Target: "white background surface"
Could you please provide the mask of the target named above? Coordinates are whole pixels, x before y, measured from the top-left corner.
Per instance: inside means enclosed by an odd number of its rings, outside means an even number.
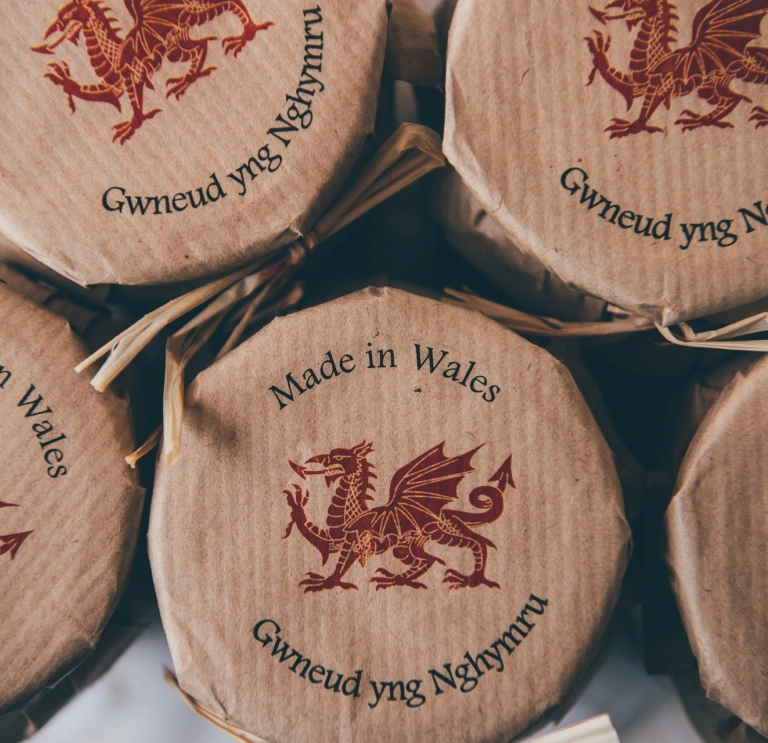
[[[158,617],[152,624],[104,678],[83,693],[34,737],[34,743],[223,743],[233,740],[196,716],[163,680],[162,666],[173,667]],[[701,743],[686,716],[670,679],[649,676],[644,672],[638,612],[629,612],[601,667],[581,696],[578,703],[558,727],[564,727],[601,713],[609,713],[623,743]],[[398,110],[407,116],[413,112],[412,101],[407,96]],[[439,0],[421,0],[432,11]]]

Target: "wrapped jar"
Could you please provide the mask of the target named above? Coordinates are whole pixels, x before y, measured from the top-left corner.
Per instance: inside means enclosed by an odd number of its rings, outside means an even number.
[[[696,384],[697,393],[691,395],[693,416],[703,418],[686,453],[666,516],[667,554],[672,586],[690,644],[698,664],[699,681],[708,699],[717,706],[694,701],[692,709],[702,725],[710,729],[710,738],[733,742],[755,740],[757,734],[768,735],[768,684],[765,677],[765,654],[768,647],[768,630],[764,618],[764,600],[768,592],[768,572],[763,545],[768,528],[768,500],[765,484],[768,473],[762,453],[766,446],[764,389],[768,379],[768,359],[759,358],[746,368],[743,362],[730,366],[730,380],[726,385],[722,375],[710,375],[713,381]],[[692,679],[686,679],[683,687],[690,689]]]
[[[540,260],[520,250],[509,238],[502,228],[484,208],[456,170],[449,166],[432,175],[429,180],[429,210],[441,226],[450,245],[491,279],[505,292],[514,306],[525,311],[553,317],[565,321],[597,321],[606,318],[606,302],[586,295],[568,285],[547,269]]]
[[[275,321],[196,377],[186,393],[183,448],[176,463],[159,465],[150,523],[149,550],[162,618],[182,691],[200,714],[237,735],[268,740],[507,741],[543,718],[566,699],[597,652],[620,592],[630,538],[612,455],[569,373],[549,354],[478,314],[395,289],[367,289]]]
[[[514,249],[534,258],[570,286],[667,325],[742,305],[768,295],[768,219],[764,200],[768,178],[762,167],[768,98],[753,70],[760,62],[760,28],[768,7],[742,15],[742,4],[680,2],[675,5],[626,1],[607,3],[538,1],[459,0],[451,25],[447,52],[445,154],[488,214],[501,226]],[[507,260],[513,265],[518,253],[510,251]]]
[[[184,281],[241,266],[304,235],[329,203],[357,160],[373,125],[387,35],[386,0],[333,0],[324,4],[212,0],[199,6],[141,2],[126,5],[85,0],[47,0],[32,7],[21,1],[7,4],[0,39],[6,52],[0,65],[0,175],[0,231],[19,248],[77,283],[145,284]]]
[[[0,306],[2,346],[0,353],[0,405],[4,431],[0,445],[3,478],[0,487],[0,590],[5,628],[0,657],[4,671],[0,685],[0,741],[12,743],[32,733],[79,689],[113,661],[136,634],[135,614],[127,603],[115,611],[127,582],[138,535],[144,492],[123,459],[134,443],[128,400],[112,392],[101,396],[90,387],[88,377],[75,375],[73,368],[87,348],[63,318],[13,290],[9,283],[38,300],[54,305],[65,301],[49,296],[53,293],[3,268],[0,272]],[[94,314],[82,309],[73,319],[73,326],[89,327]]]

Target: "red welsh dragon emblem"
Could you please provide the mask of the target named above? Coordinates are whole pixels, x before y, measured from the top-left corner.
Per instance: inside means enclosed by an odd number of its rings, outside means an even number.
[[[242,0],[123,0],[135,23],[123,39],[108,6],[100,0],[70,0],[60,10],[45,34],[46,39],[58,32],[57,39],[30,48],[37,53],[52,54],[54,49],[66,39],[77,45],[82,33],[92,68],[102,81],[95,83],[80,84],[73,79],[66,61],[51,62],[44,76],[63,89],[67,95],[71,112],[75,112],[74,97],[87,101],[109,103],[121,111],[121,97],[127,92],[132,110],[131,119],[115,124],[113,141],[126,142],[145,121],[155,116],[161,109],[143,110],[144,88],[155,90],[151,79],[165,60],[190,64],[184,76],[166,79],[166,97],[173,95],[178,100],[195,81],[208,75],[217,68],[205,65],[208,43],[217,37],[192,38],[189,31],[227,12],[233,13],[242,24],[242,34],[221,40],[226,55],[231,51],[235,57],[258,32],[272,26],[272,21],[256,25]]]
[[[0,556],[9,553],[10,561],[14,559],[21,546],[24,541],[33,531],[22,532],[4,535],[0,535]],[[0,509],[10,507],[18,507],[17,504],[13,504],[0,501]]]
[[[629,31],[639,24],[639,31],[630,58],[629,73],[612,67],[607,55],[612,40],[598,31],[586,39],[594,64],[588,84],[592,83],[597,73],[626,99],[628,111],[637,97],[643,99],[642,109],[634,122],[615,117],[606,130],[615,138],[646,132],[661,132],[664,128],[650,125],[649,121],[662,103],[669,110],[672,100],[697,92],[698,97],[715,108],[704,114],[687,108],[676,122],[685,131],[706,127],[730,128],[734,125],[724,119],[743,101],[751,102],[750,98],[731,89],[734,81],[763,85],[768,83],[768,48],[751,45],[761,34],[761,25],[768,11],[768,0],[712,0],[699,10],[693,21],[692,41],[687,47],[673,48],[679,17],[674,4],[668,0],[612,0],[604,10],[589,9],[604,26],[608,21],[625,20]],[[768,110],[760,106],[754,106],[750,118],[758,128],[768,126]]]
[[[358,587],[342,579],[357,560],[364,568],[368,558],[392,550],[394,557],[404,564],[405,571],[395,574],[380,567],[370,581],[380,589],[398,586],[426,588],[418,579],[436,563],[446,565],[444,561],[425,550],[428,543],[472,550],[475,570],[467,576],[453,569],[446,570],[443,580],[452,589],[481,586],[500,587],[485,576],[488,548],[496,545],[470,528],[492,523],[502,515],[504,504],[503,494],[508,485],[514,488],[511,454],[503,463],[486,485],[474,488],[469,495],[469,503],[480,511],[472,512],[454,510],[447,507],[458,499],[457,490],[464,476],[474,471],[471,462],[479,447],[456,457],[445,457],[444,442],[432,448],[398,470],[391,481],[389,499],[385,505],[370,508],[368,502],[372,500],[374,465],[368,460],[374,445],[364,442],[350,449],[338,448],[310,458],[302,465],[288,462],[302,480],[309,476],[323,476],[327,487],[338,482],[328,510],[325,529],[308,521],[305,511],[310,495],[298,483],[284,492],[291,510],[291,519],[284,538],[290,537],[294,524],[302,536],[319,551],[324,565],[331,554],[339,554],[333,573],[326,577],[310,571],[300,584],[306,593],[335,588],[350,589]]]

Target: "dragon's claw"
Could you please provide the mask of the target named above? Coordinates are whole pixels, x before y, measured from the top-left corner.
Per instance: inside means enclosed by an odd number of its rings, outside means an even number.
[[[297,484],[293,484],[293,493],[289,490],[283,490],[283,494],[286,496],[286,500],[291,510],[291,520],[287,526],[283,539],[289,538],[294,524],[306,523],[306,517],[304,508],[308,502],[310,495],[309,491],[304,492],[302,488]]]
[[[611,139],[624,137],[642,132],[655,133],[664,131],[663,127],[653,126],[649,125],[641,120],[631,122],[625,119],[615,117],[605,131],[611,133]]]
[[[49,79],[55,84],[61,87],[68,96],[68,104],[72,114],[76,111],[73,95],[80,87],[72,78],[68,64],[63,59],[60,63],[54,62],[47,63],[48,71],[44,73],[43,77]]]
[[[594,81],[598,71],[604,72],[610,68],[610,64],[607,55],[611,45],[611,36],[604,36],[600,31],[594,30],[594,36],[585,37],[590,52],[593,58],[593,66],[588,79],[587,86],[591,85]]]
[[[50,62],[46,65],[61,78],[67,80],[71,79],[71,75],[69,67],[66,61],[63,60],[59,62]],[[51,71],[45,74],[53,79]]]
[[[207,76],[217,69],[214,65],[202,70],[179,77],[171,77],[166,80],[166,86],[170,86],[166,92],[166,99],[173,95],[178,100],[196,80]]]
[[[232,52],[235,59],[250,39],[245,38],[245,33],[241,36],[227,37],[222,40],[222,44],[225,55],[226,55]]]
[[[310,571],[306,573],[307,578],[305,580],[301,581],[299,585],[304,585],[308,584],[308,582],[312,581],[325,580],[325,576],[315,573]]]
[[[170,84],[173,86],[166,91],[166,99],[175,94],[177,100],[179,100],[181,96],[188,88],[191,83],[184,77],[171,77],[166,82],[166,87]]]
[[[768,110],[760,106],[755,106],[752,110],[749,120],[756,122],[756,128],[759,129],[768,126]]]
[[[236,58],[249,41],[253,40],[257,32],[264,30],[275,24],[270,21],[264,23],[258,24],[249,23],[244,28],[241,35],[237,36],[225,37],[222,41],[222,46],[226,55],[231,51]]]
[[[603,35],[603,33],[597,30],[594,31],[594,36],[585,37],[590,50],[594,57],[600,57],[606,55],[610,49],[611,43],[611,37]]]
[[[681,125],[683,132],[691,131],[706,126],[712,126],[723,129],[732,128],[734,125],[730,122],[718,119],[710,114],[706,115],[699,114],[698,112],[686,108],[682,112],[682,116],[675,121],[675,125]]]
[[[469,575],[464,575],[453,569],[447,569],[444,574],[443,582],[449,584],[449,590],[455,590],[467,587],[475,587],[483,585],[493,588],[500,588],[499,584],[486,578],[482,571],[477,571]]]
[[[153,118],[156,114],[161,112],[161,109],[157,108],[148,112],[133,116],[131,120],[120,122],[113,126],[115,133],[112,140],[113,142],[119,139],[121,145],[131,138],[136,131],[142,125],[143,121]]]
[[[283,492],[286,496],[287,501],[292,510],[295,509],[303,509],[309,501],[310,494],[308,489],[305,493],[299,484],[293,484],[293,493],[288,490],[284,490]]]
[[[377,591],[381,589],[397,586],[406,586],[417,589],[427,589],[426,585],[413,579],[408,577],[405,573],[401,574],[394,574],[380,567],[376,572],[382,575],[374,575],[369,581],[375,583]]]
[[[611,42],[611,36],[606,36],[599,30],[594,30],[594,36],[585,37],[591,52],[595,55],[605,54],[610,50]]]
[[[112,126],[115,132],[112,139],[113,142],[119,139],[121,145],[131,137],[135,133],[135,129],[131,121],[124,121]]]
[[[333,574],[326,577],[316,573],[308,572],[306,578],[298,584],[304,587],[304,593],[313,592],[317,592],[338,587],[346,590],[351,589],[357,590],[357,585],[342,581]]]
[[[607,127],[605,131],[613,131],[622,130],[628,128],[631,123],[627,120],[616,117],[614,117],[611,124]]]

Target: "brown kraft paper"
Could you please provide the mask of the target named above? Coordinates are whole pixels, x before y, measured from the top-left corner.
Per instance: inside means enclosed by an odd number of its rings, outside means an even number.
[[[301,237],[329,203],[357,160],[373,127],[387,33],[386,0],[327,0],[321,3],[278,0],[206,0],[193,6],[143,0],[134,3],[48,0],[33,5],[16,0],[6,4],[0,40],[7,52],[0,63],[0,77],[7,82],[0,94],[0,231],[19,248],[77,283],[145,284],[184,281],[237,268]]]
[[[19,248],[0,233],[0,262],[16,270],[33,274],[48,283],[53,287],[61,288],[79,300],[88,303],[106,301],[110,291],[110,287],[102,285],[85,288],[60,275]]]
[[[557,318],[566,321],[596,321],[606,319],[606,302],[589,297],[567,285],[545,268],[539,260],[522,252],[511,242],[502,229],[486,211],[455,170],[449,166],[430,177],[429,210],[442,227],[451,246],[482,271],[506,292],[514,306],[525,311]]]
[[[149,342],[170,323],[205,305],[168,339],[166,346],[166,364],[164,398],[164,448],[167,461],[172,463],[180,452],[183,417],[185,369],[226,319],[238,319],[218,356],[222,356],[238,344],[251,320],[261,315],[268,318],[284,307],[294,304],[301,297],[301,289],[296,283],[279,298],[319,244],[383,201],[444,163],[438,135],[427,127],[413,124],[402,124],[350,181],[336,201],[319,219],[307,236],[287,246],[269,259],[259,261],[231,274],[215,279],[172,300],[115,337],[75,368],[82,371],[104,356],[109,356],[90,384],[102,392]],[[160,434],[159,428],[150,440],[127,460],[132,464],[155,446]]]
[[[763,547],[768,529],[768,507],[765,484],[768,473],[762,451],[766,444],[764,389],[768,378],[768,360],[763,358],[742,371],[737,371],[704,418],[686,454],[666,516],[667,555],[672,585],[691,646],[698,663],[700,679],[707,697],[765,736],[768,732],[768,690],[765,679],[765,651],[768,646],[768,629],[764,620],[764,600],[768,592],[768,575]]]
[[[85,351],[85,345],[73,334],[65,320],[11,290],[6,284],[11,274],[4,268],[0,297],[2,350],[0,354],[0,416],[5,424],[0,446],[0,582],[5,630],[0,656],[4,671],[0,690],[0,737],[3,741],[33,732],[69,694],[65,685],[46,698],[38,696],[47,687],[54,686],[88,657],[97,645],[124,589],[136,541],[144,494],[120,455],[133,445],[131,421],[127,401],[114,394],[99,395],[71,369]],[[111,633],[116,636],[101,647],[99,653],[109,656],[110,648],[119,648],[131,627],[118,631],[119,617]],[[22,714],[27,723],[19,728]]]
[[[565,699],[594,656],[619,595],[630,539],[612,456],[568,372],[553,357],[480,315],[397,290],[370,289],[277,320],[201,373],[186,391],[183,447],[174,465],[160,461],[150,525],[150,555],[162,616],[181,689],[203,714],[246,740],[295,741],[311,739],[402,741],[508,741]]]
[[[768,264],[765,197],[768,174],[755,164],[763,161],[768,120],[768,70],[764,57],[767,5],[726,0],[683,0],[652,3],[596,3],[586,0],[564,3],[554,0],[459,0],[451,25],[447,56],[445,152],[451,163],[518,249],[535,257],[564,282],[618,306],[667,325],[743,305],[768,295]]]
[[[422,86],[436,87],[442,84],[444,77],[443,62],[438,49],[437,29],[433,20],[417,0],[393,0],[388,30],[384,72],[393,78]]]

